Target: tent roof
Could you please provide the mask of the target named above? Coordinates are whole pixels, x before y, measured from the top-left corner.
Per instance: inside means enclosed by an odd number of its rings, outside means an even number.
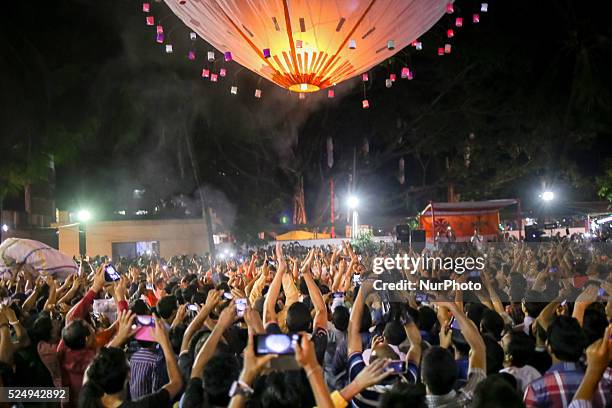
[[[517,199],[499,199],[497,200],[462,202],[456,202],[450,203],[446,202],[432,203],[428,204],[420,214],[423,215],[431,212],[431,208],[433,204],[434,211],[454,212],[477,211],[483,211],[498,210],[505,207],[519,203]]]

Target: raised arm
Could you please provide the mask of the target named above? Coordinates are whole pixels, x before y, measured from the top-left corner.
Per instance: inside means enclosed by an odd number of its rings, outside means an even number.
[[[281,289],[283,276],[287,268],[286,263],[282,254],[282,249],[279,242],[276,244],[277,260],[277,264],[278,268],[271,284],[265,298],[264,305],[263,316],[264,324],[277,321],[277,315],[275,310],[275,306]]]
[[[410,317],[407,322],[403,325],[407,336],[410,342],[410,347],[406,356],[406,360],[418,366],[420,365],[421,356],[422,352],[422,337],[419,329]]]
[[[318,407],[321,408],[333,408],[334,406],[327,388],[323,374],[323,371],[317,360],[315,350],[314,344],[304,332],[301,338],[301,342],[295,344],[296,351],[295,353],[295,357],[299,365],[304,368],[305,371]]]
[[[169,382],[162,387],[164,389],[169,393],[171,400],[180,392],[183,386],[183,382],[180,370],[176,360],[168,335],[165,325],[162,319],[156,318],[155,321],[155,327],[153,331],[153,336],[162,349],[166,363],[166,369],[168,374]]]
[[[207,318],[217,305],[221,298],[221,291],[212,289],[208,292],[206,301],[204,305],[186,329],[182,340],[180,353],[187,352],[189,348],[189,344],[193,336],[204,324]]]
[[[191,374],[191,378],[201,378],[206,364],[211,359],[215,352],[218,344],[225,330],[231,326],[236,316],[236,308],[233,302],[222,311],[214,328],[195,358]]]
[[[327,322],[327,310],[324,299],[318,286],[314,280],[310,271],[305,271],[303,275],[306,284],[308,289],[309,295],[315,310],[315,315],[313,323],[313,328],[326,328]]]
[[[347,343],[348,355],[349,355],[355,352],[362,352],[362,343],[360,333],[360,328],[364,307],[363,286],[358,292],[354,302],[349,321]]]
[[[465,314],[462,310],[458,308],[454,302],[440,302],[439,305],[445,306],[450,310],[457,321],[458,321],[461,332],[469,345],[471,350],[469,360],[469,365],[470,369],[481,369],[486,370],[486,349],[484,341],[481,336],[477,327]]]

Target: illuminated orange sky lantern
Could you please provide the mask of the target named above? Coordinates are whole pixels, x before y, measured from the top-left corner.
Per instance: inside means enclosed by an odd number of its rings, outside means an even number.
[[[447,10],[448,0],[164,0],[173,12],[192,30],[224,54],[230,51],[232,59],[256,73],[291,91],[300,92],[313,92],[334,85],[368,70],[399,51],[423,34],[437,22]]]

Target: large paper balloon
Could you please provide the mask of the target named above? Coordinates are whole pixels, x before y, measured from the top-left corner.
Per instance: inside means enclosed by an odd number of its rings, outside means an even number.
[[[401,50],[428,30],[446,13],[449,0],[246,0],[164,0],[175,14],[192,30],[224,54],[247,68],[285,88],[298,92],[313,92],[336,84],[364,72]]]

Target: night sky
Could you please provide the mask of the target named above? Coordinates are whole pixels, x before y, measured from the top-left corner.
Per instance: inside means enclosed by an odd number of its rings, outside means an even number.
[[[277,222],[283,214],[291,215],[293,189],[303,177],[309,222],[328,222],[329,178],[335,178],[338,197],[344,197],[355,148],[357,153],[357,188],[364,201],[365,218],[411,216],[430,199],[445,201],[447,186],[451,182],[463,200],[520,197],[529,205],[545,184],[556,190],[565,202],[597,200],[595,177],[602,174],[611,155],[612,111],[612,32],[610,5],[599,2],[545,0],[491,1],[478,26],[468,22],[453,40],[453,54],[440,58],[435,52],[455,16],[446,16],[423,38],[424,50],[418,53],[411,49],[373,69],[366,92],[372,108],[361,110],[364,89],[358,78],[338,86],[334,100],[327,100],[325,93],[302,100],[233,62],[227,77],[215,84],[200,79],[201,66],[185,58],[190,47],[189,30],[161,3],[151,2],[154,13],[161,17],[175,52],[169,56],[155,40],[154,27],[145,26],[141,1],[52,0],[44,2],[9,2],[3,4],[2,47],[0,54],[0,149],[3,159],[0,170],[15,180],[21,174],[35,175],[43,157],[50,152],[56,157],[58,207],[72,210],[85,206],[105,215],[119,209],[160,208],[171,214],[182,201],[193,214],[198,212],[197,190],[204,187],[214,207],[230,226],[243,230]],[[383,79],[391,72],[397,72],[408,61],[415,73],[415,81],[400,81],[387,90]],[[334,168],[326,167],[325,145],[327,137],[334,138]],[[456,9],[467,17],[481,2],[457,0]],[[398,160],[403,157],[406,164],[405,184],[397,180]],[[8,206],[20,207],[19,192],[12,191]],[[201,55],[211,48],[199,38],[195,50]],[[134,201],[133,189],[146,190],[142,198]],[[252,97],[255,87],[264,91],[261,101]],[[471,149],[471,165],[465,165],[466,145]],[[241,90],[237,96],[229,93],[231,83]],[[367,155],[363,148],[365,139],[370,147]]]

